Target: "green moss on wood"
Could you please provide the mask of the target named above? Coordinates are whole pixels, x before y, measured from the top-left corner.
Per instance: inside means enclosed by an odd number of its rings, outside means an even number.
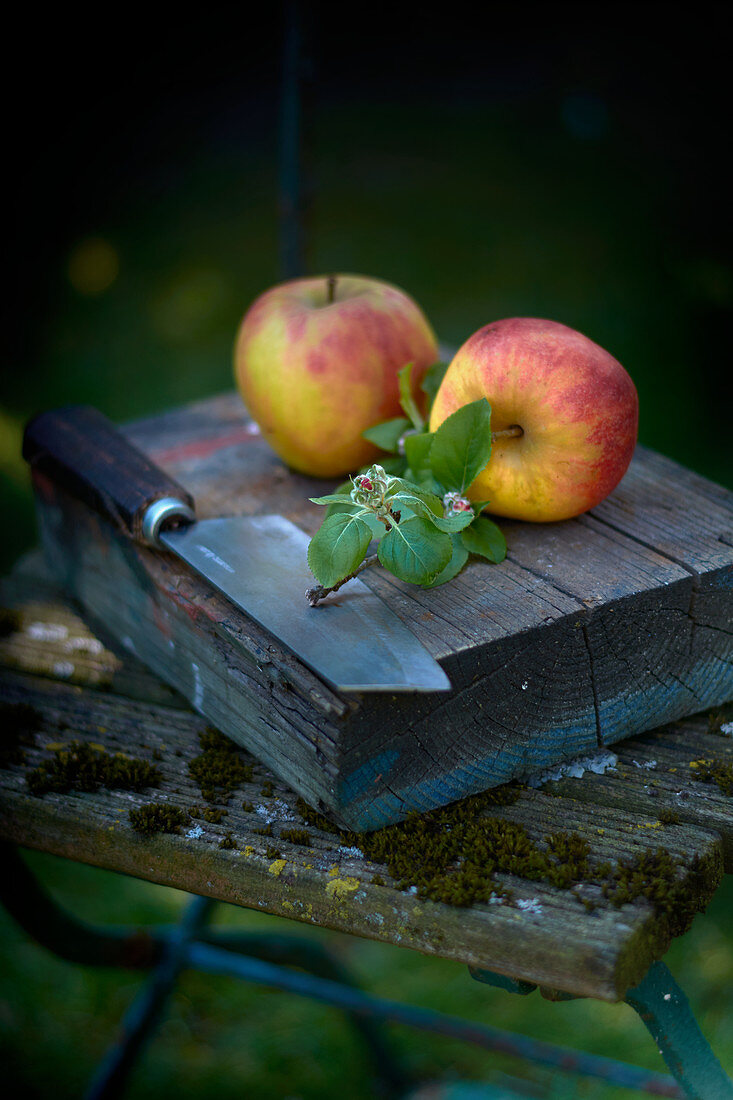
[[[252,802],[244,800],[241,805],[243,811],[250,813],[254,812],[254,806]]]
[[[263,785],[261,789],[261,795],[264,797],[274,797],[274,787],[272,781],[267,780]]]
[[[224,836],[220,841],[218,847],[221,849],[232,849],[236,847],[232,832],[227,832]]]
[[[604,893],[615,906],[632,903],[641,897],[650,903],[669,936],[677,936],[687,931],[695,915],[704,910],[722,873],[720,854],[698,858],[688,865],[681,865],[667,850],[648,850],[629,861],[621,861],[604,888]]]
[[[48,792],[61,792],[74,791],[93,792],[102,787],[138,791],[160,785],[161,774],[158,768],[146,761],[119,753],[111,754],[102,748],[73,740],[69,745],[54,750],[51,759],[44,762],[28,773],[26,780],[29,788],[34,795],[41,796]]]
[[[129,815],[130,822],[135,830],[144,835],[152,835],[156,833],[178,833],[181,826],[187,823],[188,818],[184,811],[177,807],[161,802],[150,802],[138,808],[130,810]]]
[[[288,828],[280,830],[280,838],[291,843],[306,846],[311,846],[311,835],[306,829],[300,828]]]
[[[280,849],[275,846],[269,846],[266,850],[266,857],[270,859],[280,859],[282,855]]]
[[[252,781],[253,765],[243,763],[236,745],[221,733],[212,729],[208,729],[198,737],[202,752],[191,760],[188,766],[189,774],[199,787],[202,795],[206,801],[215,801],[223,796],[227,796],[242,783]]]
[[[338,835],[343,845],[360,847],[368,859],[384,865],[399,889],[415,888],[418,896],[459,906],[488,901],[492,895],[509,896],[496,879],[496,873],[508,873],[534,881],[543,881],[564,890],[590,878],[598,882],[599,872],[591,866],[589,844],[577,834],[558,832],[545,838],[545,847],[535,843],[521,825],[488,815],[489,810],[515,803],[522,791],[518,784],[507,784],[424,814],[414,813],[401,823],[367,834],[358,834],[340,830],[301,799],[297,803],[298,810],[308,824]]]
[[[676,811],[669,809],[663,809],[659,814],[658,821],[664,825],[672,825],[681,823],[680,815]]]
[[[715,784],[726,795],[733,796],[733,763],[709,758],[703,758],[698,760],[691,761],[689,765],[692,770],[694,779],[701,782]]]
[[[228,816],[228,810],[224,808],[218,808],[198,806],[194,806],[189,811],[190,817],[204,820],[212,824],[219,824],[224,816]]]
[[[298,812],[305,822],[309,825],[331,834],[339,834],[342,832],[337,826],[321,813],[310,806],[304,799],[299,797],[296,802],[296,807]]]
[[[709,712],[708,717],[708,725],[707,732],[719,736],[724,737],[728,735],[722,731],[722,726],[733,720],[733,703],[728,703]]]
[[[272,837],[273,833],[272,824],[267,825],[253,830],[254,834],[266,837]]]
[[[572,892],[590,910],[596,904],[578,889],[582,884],[595,883],[618,906],[641,896],[652,902],[666,934],[677,934],[710,899],[709,884],[702,886],[698,867],[688,872],[670,854],[661,852],[616,867],[593,859],[589,842],[577,832],[558,831],[545,836],[542,844],[532,840],[523,825],[491,815],[493,808],[514,803],[521,793],[518,785],[510,784],[424,814],[413,813],[403,822],[364,835],[340,830],[306,803],[298,799],[297,809],[308,824],[338,835],[343,845],[358,845],[369,860],[384,865],[399,890],[414,888],[418,896],[462,907],[489,900],[494,894],[512,900],[508,892],[502,889],[497,876],[507,874]],[[382,875],[372,876],[372,883],[385,884]]]

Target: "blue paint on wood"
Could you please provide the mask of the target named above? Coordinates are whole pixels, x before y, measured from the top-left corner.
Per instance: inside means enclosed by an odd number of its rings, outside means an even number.
[[[712,656],[704,661],[696,661],[688,679],[682,683],[679,677],[666,677],[663,671],[645,676],[640,685],[643,690],[621,691],[612,698],[604,700],[599,707],[600,728],[604,743],[609,744],[679,719],[690,713],[720,704],[733,696],[733,667],[720,658]]]
[[[365,795],[373,785],[385,779],[389,772],[400,756],[400,752],[396,750],[389,750],[378,755],[361,766],[344,779],[340,787],[340,793],[344,806],[348,806]]]
[[[561,759],[598,750],[594,720],[583,727],[546,731],[543,745],[539,731],[536,739],[512,746],[508,749],[487,754],[486,758],[450,768],[440,775],[430,774],[422,780],[405,785],[387,771],[381,772],[378,787],[375,782],[379,769],[372,773],[373,788],[363,787],[363,794],[348,805],[339,788],[339,804],[348,819],[348,825],[358,831],[368,831],[402,820],[409,811],[424,812],[556,764]],[[362,765],[355,774],[361,783],[368,775],[368,765]],[[426,759],[425,766],[427,772],[435,763]],[[384,753],[375,759],[381,761],[390,754]]]

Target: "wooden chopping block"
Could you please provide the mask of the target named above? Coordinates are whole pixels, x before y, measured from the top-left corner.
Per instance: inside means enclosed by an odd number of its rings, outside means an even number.
[[[54,575],[79,602],[102,635],[112,636],[185,696],[214,725],[251,751],[308,801],[341,824],[361,831],[376,828],[512,779],[520,779],[579,754],[593,754],[617,741],[733,697],[733,498],[730,493],[641,446],[617,491],[590,513],[568,522],[538,525],[500,520],[510,551],[500,566],[473,560],[454,581],[431,591],[404,584],[382,569],[369,569],[362,578],[408,625],[451,677],[452,692],[419,695],[337,694],[272,637],[175,558],[141,549],[39,475],[35,479],[42,542]],[[294,474],[269,450],[235,394],[227,394],[130,425],[125,434],[193,494],[199,517],[279,512],[313,534],[324,513],[307,499],[325,493],[328,484]]]

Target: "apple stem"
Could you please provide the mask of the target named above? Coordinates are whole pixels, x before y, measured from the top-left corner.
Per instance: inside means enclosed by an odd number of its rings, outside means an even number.
[[[365,558],[355,570],[332,587],[324,587],[320,585],[315,586],[306,590],[305,594],[310,606],[315,607],[319,601],[329,594],[338,590],[339,588],[350,580],[355,578],[365,569],[377,563],[378,559],[378,555],[376,553]]]
[[[492,431],[491,435],[492,439],[492,443],[499,439],[508,438],[518,438],[524,435],[523,429],[518,425],[512,425],[508,428],[496,431]]]
[[[327,304],[332,304],[335,300],[335,296],[337,277],[338,276],[332,275],[327,278]]]

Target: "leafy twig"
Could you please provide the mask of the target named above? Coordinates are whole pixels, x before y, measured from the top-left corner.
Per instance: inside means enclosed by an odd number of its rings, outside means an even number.
[[[420,431],[405,435],[405,421],[391,421],[369,434],[396,443],[401,432],[405,441],[405,465],[413,480],[389,473],[377,463],[342,486],[336,493],[312,499],[313,503],[328,506],[328,515],[309,545],[308,562],[319,584],[305,593],[312,606],[377,560],[401,580],[430,587],[447,582],[459,572],[472,552],[496,563],[506,557],[506,542],[498,527],[480,513],[487,501],[473,502],[465,495],[490,458],[492,442],[489,403],[483,398],[458,410],[432,434]],[[367,550],[374,536],[379,539],[378,552],[367,557]],[[522,432],[513,425],[500,434],[514,436]]]

